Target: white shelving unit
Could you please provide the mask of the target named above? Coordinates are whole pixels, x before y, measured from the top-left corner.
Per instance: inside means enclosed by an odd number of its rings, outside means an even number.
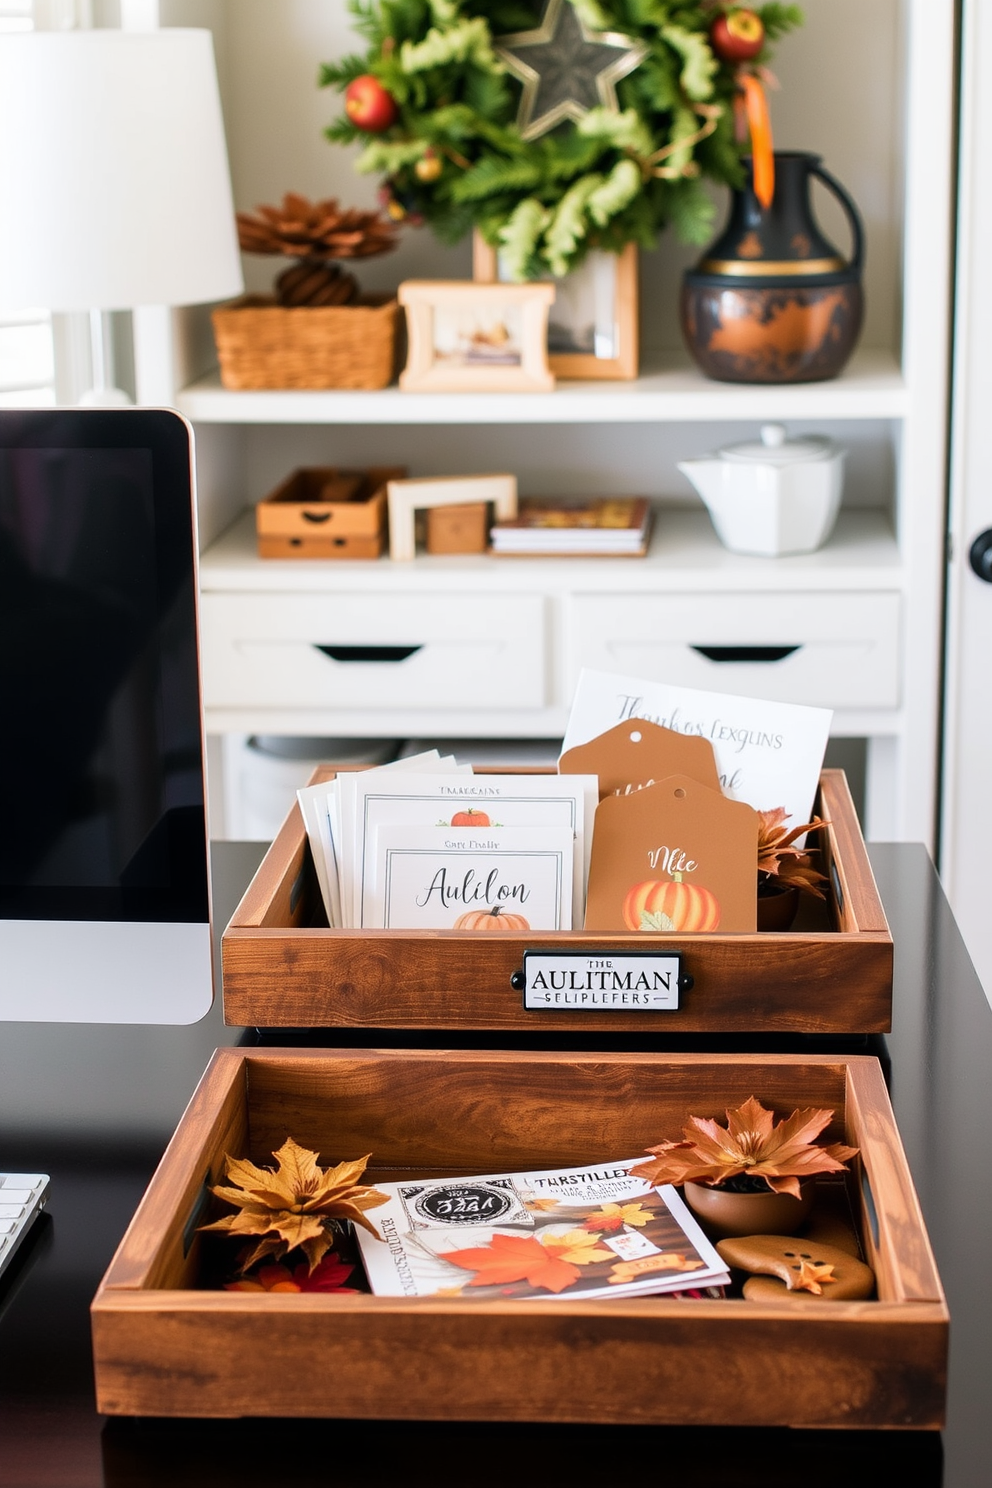
[[[631,384],[563,384],[549,395],[227,392],[213,374],[179,377],[174,399],[197,428],[201,498],[203,620],[208,728],[213,732],[538,737],[561,731],[577,666],[585,662],[835,707],[835,733],[868,739],[867,832],[875,838],[934,840],[944,567],[947,354],[955,53],[954,0],[810,0],[806,28],[783,43],[775,66],[784,86],[773,104],[780,146],[817,149],[858,200],[869,227],[865,345],[836,381],[789,387],[745,387],[709,382],[685,363],[674,325],[678,275],[688,256],[666,247],[642,260],[642,339],[647,348],[645,374]],[[513,468],[524,492],[642,491],[660,502],[653,550],[643,562],[419,558],[412,563],[262,563],[254,555],[249,507],[293,465],[407,462],[413,475]],[[362,199],[346,154],[319,141],[334,102],[311,89],[316,60],[348,46],[344,8],[324,0],[213,0],[199,8],[218,36],[236,200],[246,208],[292,189]],[[773,562],[725,553],[675,467],[677,459],[750,434],[767,419],[832,434],[851,449],[844,512],[832,541],[819,554]],[[466,275],[467,262],[419,234],[382,271],[390,278]],[[741,644],[797,647],[776,663],[708,662],[696,647]],[[338,662],[316,648],[352,644],[416,647],[403,662]],[[188,22],[189,5],[161,0],[162,23]],[[844,240],[828,203],[816,201],[828,231]]]

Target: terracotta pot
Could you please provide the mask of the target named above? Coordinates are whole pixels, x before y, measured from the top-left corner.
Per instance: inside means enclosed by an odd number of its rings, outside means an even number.
[[[757,931],[787,931],[792,925],[798,912],[801,891],[795,886],[775,886],[771,888],[764,888],[759,890],[757,898]]]
[[[807,1220],[813,1204],[815,1184],[811,1179],[801,1183],[801,1198],[770,1192],[740,1193],[686,1181],[683,1192],[686,1202],[701,1220],[708,1233],[717,1238],[738,1237],[755,1234],[795,1235]]]
[[[818,156],[801,152],[779,152],[775,154],[776,187],[771,207],[762,209],[749,182],[742,191],[734,192],[730,218],[725,231],[684,279],[681,305],[682,327],[686,344],[703,371],[713,379],[749,383],[788,383],[828,379],[840,373],[856,343],[863,316],[862,270],[863,231],[858,210],[841,185],[821,167]],[[842,204],[850,222],[855,247],[848,263],[820,231],[812,212],[808,189],[813,176],[824,182]]]

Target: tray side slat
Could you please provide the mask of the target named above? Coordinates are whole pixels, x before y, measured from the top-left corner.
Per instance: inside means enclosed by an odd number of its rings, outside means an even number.
[[[879,1243],[875,1242],[872,1225],[866,1216],[863,1239],[877,1274],[879,1295],[900,1302],[932,1302],[944,1304],[944,1295],[919,1204],[879,1065],[872,1059],[849,1064],[846,1109],[851,1144],[860,1147],[878,1225]]]

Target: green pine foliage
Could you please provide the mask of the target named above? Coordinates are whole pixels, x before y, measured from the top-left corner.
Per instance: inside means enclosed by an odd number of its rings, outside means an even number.
[[[343,113],[325,131],[332,143],[364,145],[356,162],[361,172],[382,175],[391,215],[426,221],[442,241],[455,242],[474,227],[500,252],[517,280],[571,271],[592,247],[617,252],[632,241],[650,249],[669,223],[685,242],[703,244],[711,234],[714,209],[706,181],[738,186],[742,180],[741,149],[734,132],[735,68],[714,56],[708,34],[716,6],[708,0],[570,0],[588,28],[622,33],[646,45],[647,54],[635,70],[617,84],[619,113],[600,108],[527,142],[516,125],[521,85],[505,70],[498,53],[499,37],[539,26],[544,0],[349,0],[354,28],[367,48],[320,67],[319,83],[343,92],[355,77],[372,73],[398,104],[398,121],[382,135],[363,134]],[[770,43],[802,23],[802,12],[793,4],[756,5]],[[768,62],[767,44],[757,62]]]

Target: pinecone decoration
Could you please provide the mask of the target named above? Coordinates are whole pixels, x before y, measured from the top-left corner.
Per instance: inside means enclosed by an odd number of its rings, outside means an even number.
[[[365,258],[391,251],[397,244],[397,226],[380,212],[340,208],[335,198],[314,202],[296,193],[286,193],[280,207],[260,205],[256,214],[238,212],[237,219],[240,246],[244,251],[268,255],[281,255],[300,260],[282,273],[275,282],[279,304],[286,306],[320,306],[350,304],[358,298],[358,284],[352,275],[341,270],[333,260]]]

